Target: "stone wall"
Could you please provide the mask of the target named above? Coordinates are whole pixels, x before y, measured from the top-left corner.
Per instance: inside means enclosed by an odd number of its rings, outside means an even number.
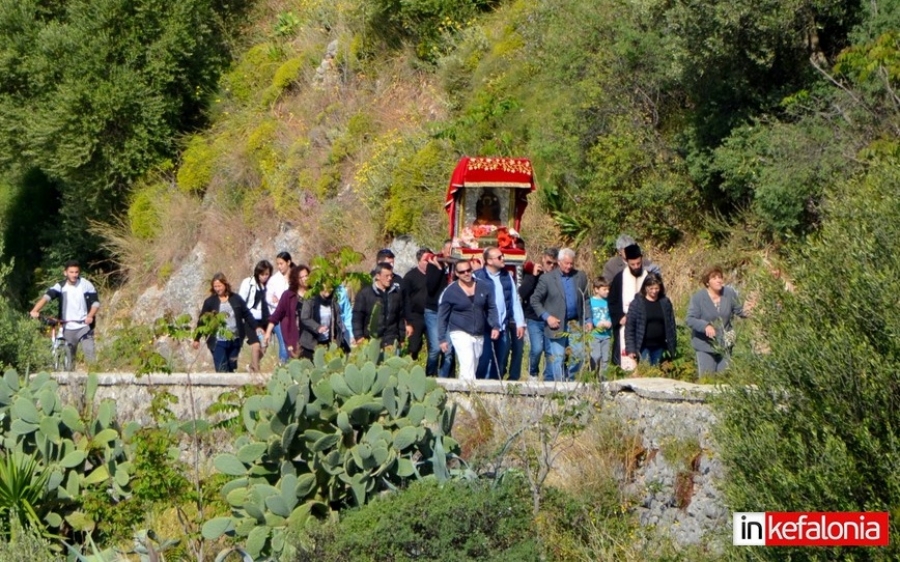
[[[498,406],[497,411],[508,418],[527,416],[530,409],[538,408],[550,393],[561,392],[574,396],[590,393],[599,398],[606,413],[619,419],[639,435],[640,445],[635,447],[634,464],[623,476],[623,487],[636,501],[641,522],[657,529],[681,544],[709,544],[728,528],[729,514],[716,484],[722,475],[722,467],[716,457],[709,433],[714,417],[707,400],[713,388],[665,379],[626,379],[589,387],[572,383],[504,383],[497,381],[479,381],[469,382],[447,379],[440,381],[447,390],[451,399],[464,409],[471,409],[475,400],[489,401]],[[200,416],[223,392],[248,384],[261,383],[265,378],[243,374],[198,373],[194,374],[148,375],[139,378],[125,374],[100,374],[97,397],[115,399],[119,418],[146,424],[150,422],[149,408],[152,388],[169,391],[180,399],[172,408],[179,417],[186,420],[191,418],[191,403]],[[83,374],[60,374],[57,378],[68,400],[77,400],[86,378]]]

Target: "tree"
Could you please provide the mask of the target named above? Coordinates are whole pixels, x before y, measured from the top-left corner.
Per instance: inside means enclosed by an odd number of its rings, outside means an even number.
[[[28,177],[30,170],[36,170],[58,189],[60,207],[54,240],[47,249],[54,261],[73,257],[88,261],[103,258],[98,241],[86,229],[89,220],[108,221],[124,208],[130,183],[164,158],[175,155],[177,135],[204,122],[201,111],[229,57],[227,40],[231,16],[242,8],[242,0],[233,5],[215,0],[80,0],[62,3],[27,0],[0,3],[0,124],[0,168],[23,170],[19,177]],[[28,191],[35,186],[25,181],[20,188]]]
[[[896,313],[900,280],[900,177],[895,145],[894,155],[870,159],[867,174],[831,193],[826,203],[823,227],[807,247],[796,249],[789,263],[796,290],[790,293],[774,282],[766,288],[756,313],[760,336],[757,354],[735,360],[734,369],[749,386],[736,386],[726,392],[718,408],[721,424],[716,433],[729,476],[723,487],[730,507],[736,511],[890,511],[900,504],[900,482],[896,468],[900,462],[900,337],[900,318]],[[754,559],[784,560],[896,560],[900,549],[894,542],[886,549],[798,549],[790,552],[761,550],[752,553]],[[898,531],[897,518],[892,518],[892,535]]]

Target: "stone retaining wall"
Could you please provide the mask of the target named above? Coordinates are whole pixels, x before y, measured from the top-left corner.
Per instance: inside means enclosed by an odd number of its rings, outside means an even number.
[[[467,382],[451,379],[439,380],[447,390],[451,399],[464,409],[471,409],[474,400],[489,401],[497,405],[501,415],[521,417],[552,393],[563,392],[573,397],[587,392],[598,397],[606,412],[627,424],[640,436],[640,445],[635,452],[634,465],[623,477],[625,489],[637,500],[637,510],[643,524],[653,526],[682,544],[708,544],[727,529],[729,516],[716,483],[722,476],[722,467],[716,457],[709,433],[715,418],[707,401],[714,388],[665,379],[626,379],[589,387],[572,383],[475,381]],[[150,389],[166,390],[179,398],[172,410],[182,419],[191,419],[191,401],[199,416],[224,392],[246,385],[264,382],[264,377],[241,374],[198,373],[194,374],[148,375],[139,378],[125,374],[100,374],[97,397],[115,399],[119,418],[149,424]],[[58,374],[57,378],[69,400],[77,400],[86,379],[84,374]]]

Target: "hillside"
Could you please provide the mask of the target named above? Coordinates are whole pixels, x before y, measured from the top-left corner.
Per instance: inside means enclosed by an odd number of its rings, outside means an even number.
[[[301,261],[345,245],[368,254],[400,234],[433,246],[444,237],[443,191],[454,162],[463,154],[526,156],[534,161],[540,188],[527,213],[522,233],[532,249],[552,243],[579,246],[588,271],[607,257],[618,232],[630,232],[670,263],[669,278],[689,291],[692,273],[712,260],[740,273],[760,255],[786,256],[821,225],[824,196],[851,196],[853,181],[895,157],[896,7],[808,1],[708,3],[603,0],[402,2],[375,0],[234,3],[182,0],[152,16],[119,0],[85,0],[62,12],[32,2],[0,12],[11,32],[3,37],[1,75],[19,79],[20,88],[4,79],[0,203],[7,260],[16,259],[6,290],[15,301],[31,301],[64,258],[80,258],[115,285],[127,281],[134,296],[150,285],[163,286],[200,244],[212,261],[202,266],[204,277],[217,268],[241,278],[258,258],[270,258],[277,240],[289,240]],[[92,48],[53,58],[73,41],[93,37]],[[59,24],[56,35],[43,32],[50,21]],[[89,19],[101,6],[109,17]]]
[[[24,312],[69,258],[78,258],[101,287],[101,368],[163,370],[174,366],[162,355],[190,339],[192,324],[172,317],[196,310],[215,270],[236,281],[249,273],[254,262],[288,248],[300,262],[347,245],[371,258],[376,248],[439,244],[447,228],[441,202],[450,172],[462,154],[531,157],[539,181],[521,229],[530,250],[563,243],[579,249],[579,267],[595,272],[623,230],[641,240],[661,266],[678,314],[679,346],[665,376],[695,379],[696,369],[682,310],[700,269],[717,262],[755,304],[750,319],[737,324],[731,367],[716,383],[715,415],[708,433],[726,470],[717,485],[733,512],[898,512],[900,453],[900,314],[900,32],[900,1],[774,0],[104,0],[0,1],[0,365],[4,370],[0,421],[5,447],[46,454],[66,420],[52,374],[26,379],[47,364],[47,342]],[[470,452],[481,446],[487,452],[466,459],[479,476],[540,472],[564,437],[587,436],[591,449],[573,449],[589,481],[571,497],[548,492],[545,507],[514,526],[547,551],[533,559],[586,560],[897,560],[900,547],[747,549],[646,553],[630,497],[595,474],[631,475],[635,466],[654,457],[624,431],[585,424],[605,403],[557,396],[518,443],[482,411],[460,416],[452,430]],[[175,416],[162,392],[148,400],[157,425],[135,444],[145,460],[135,463],[147,504],[112,504],[107,460],[73,462],[91,470],[96,494],[68,493],[78,478],[66,479],[66,495],[112,529],[106,539],[127,540],[145,513],[174,526],[173,503],[192,503],[190,471],[169,462],[183,430],[199,448],[200,427]],[[246,428],[289,453],[253,404],[284,404],[246,389],[218,397],[219,413],[244,411]],[[329,433],[292,434],[306,447],[348,445],[353,431],[383,439],[340,417],[330,398],[324,408],[281,408],[337,417]],[[341,403],[329,385],[346,373],[376,372],[376,344],[342,362],[328,360],[329,383],[315,386]],[[684,464],[679,480],[688,492],[701,465],[692,442],[670,444]],[[324,367],[295,362],[275,373],[274,395],[297,397],[284,384]],[[450,522],[468,524],[466,508],[428,499],[410,518],[421,531],[422,514],[438,506]],[[206,515],[198,504],[192,538],[205,516],[234,509],[219,501]],[[268,538],[266,527],[248,519],[256,546]],[[108,425],[114,407],[107,403],[96,415]],[[364,535],[331,529],[333,541]],[[438,450],[408,455],[432,463]],[[530,559],[504,549],[503,559]],[[196,373],[199,362],[174,365]],[[490,522],[488,536],[507,536]],[[260,457],[238,444],[237,454]]]

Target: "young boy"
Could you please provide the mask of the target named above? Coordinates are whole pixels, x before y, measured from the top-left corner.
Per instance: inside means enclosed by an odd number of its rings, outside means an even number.
[[[593,281],[593,295],[590,299],[590,303],[594,328],[592,334],[590,361],[591,369],[598,373],[602,379],[609,362],[610,354],[610,342],[612,325],[607,300],[610,290],[610,283],[603,277],[599,277]]]

